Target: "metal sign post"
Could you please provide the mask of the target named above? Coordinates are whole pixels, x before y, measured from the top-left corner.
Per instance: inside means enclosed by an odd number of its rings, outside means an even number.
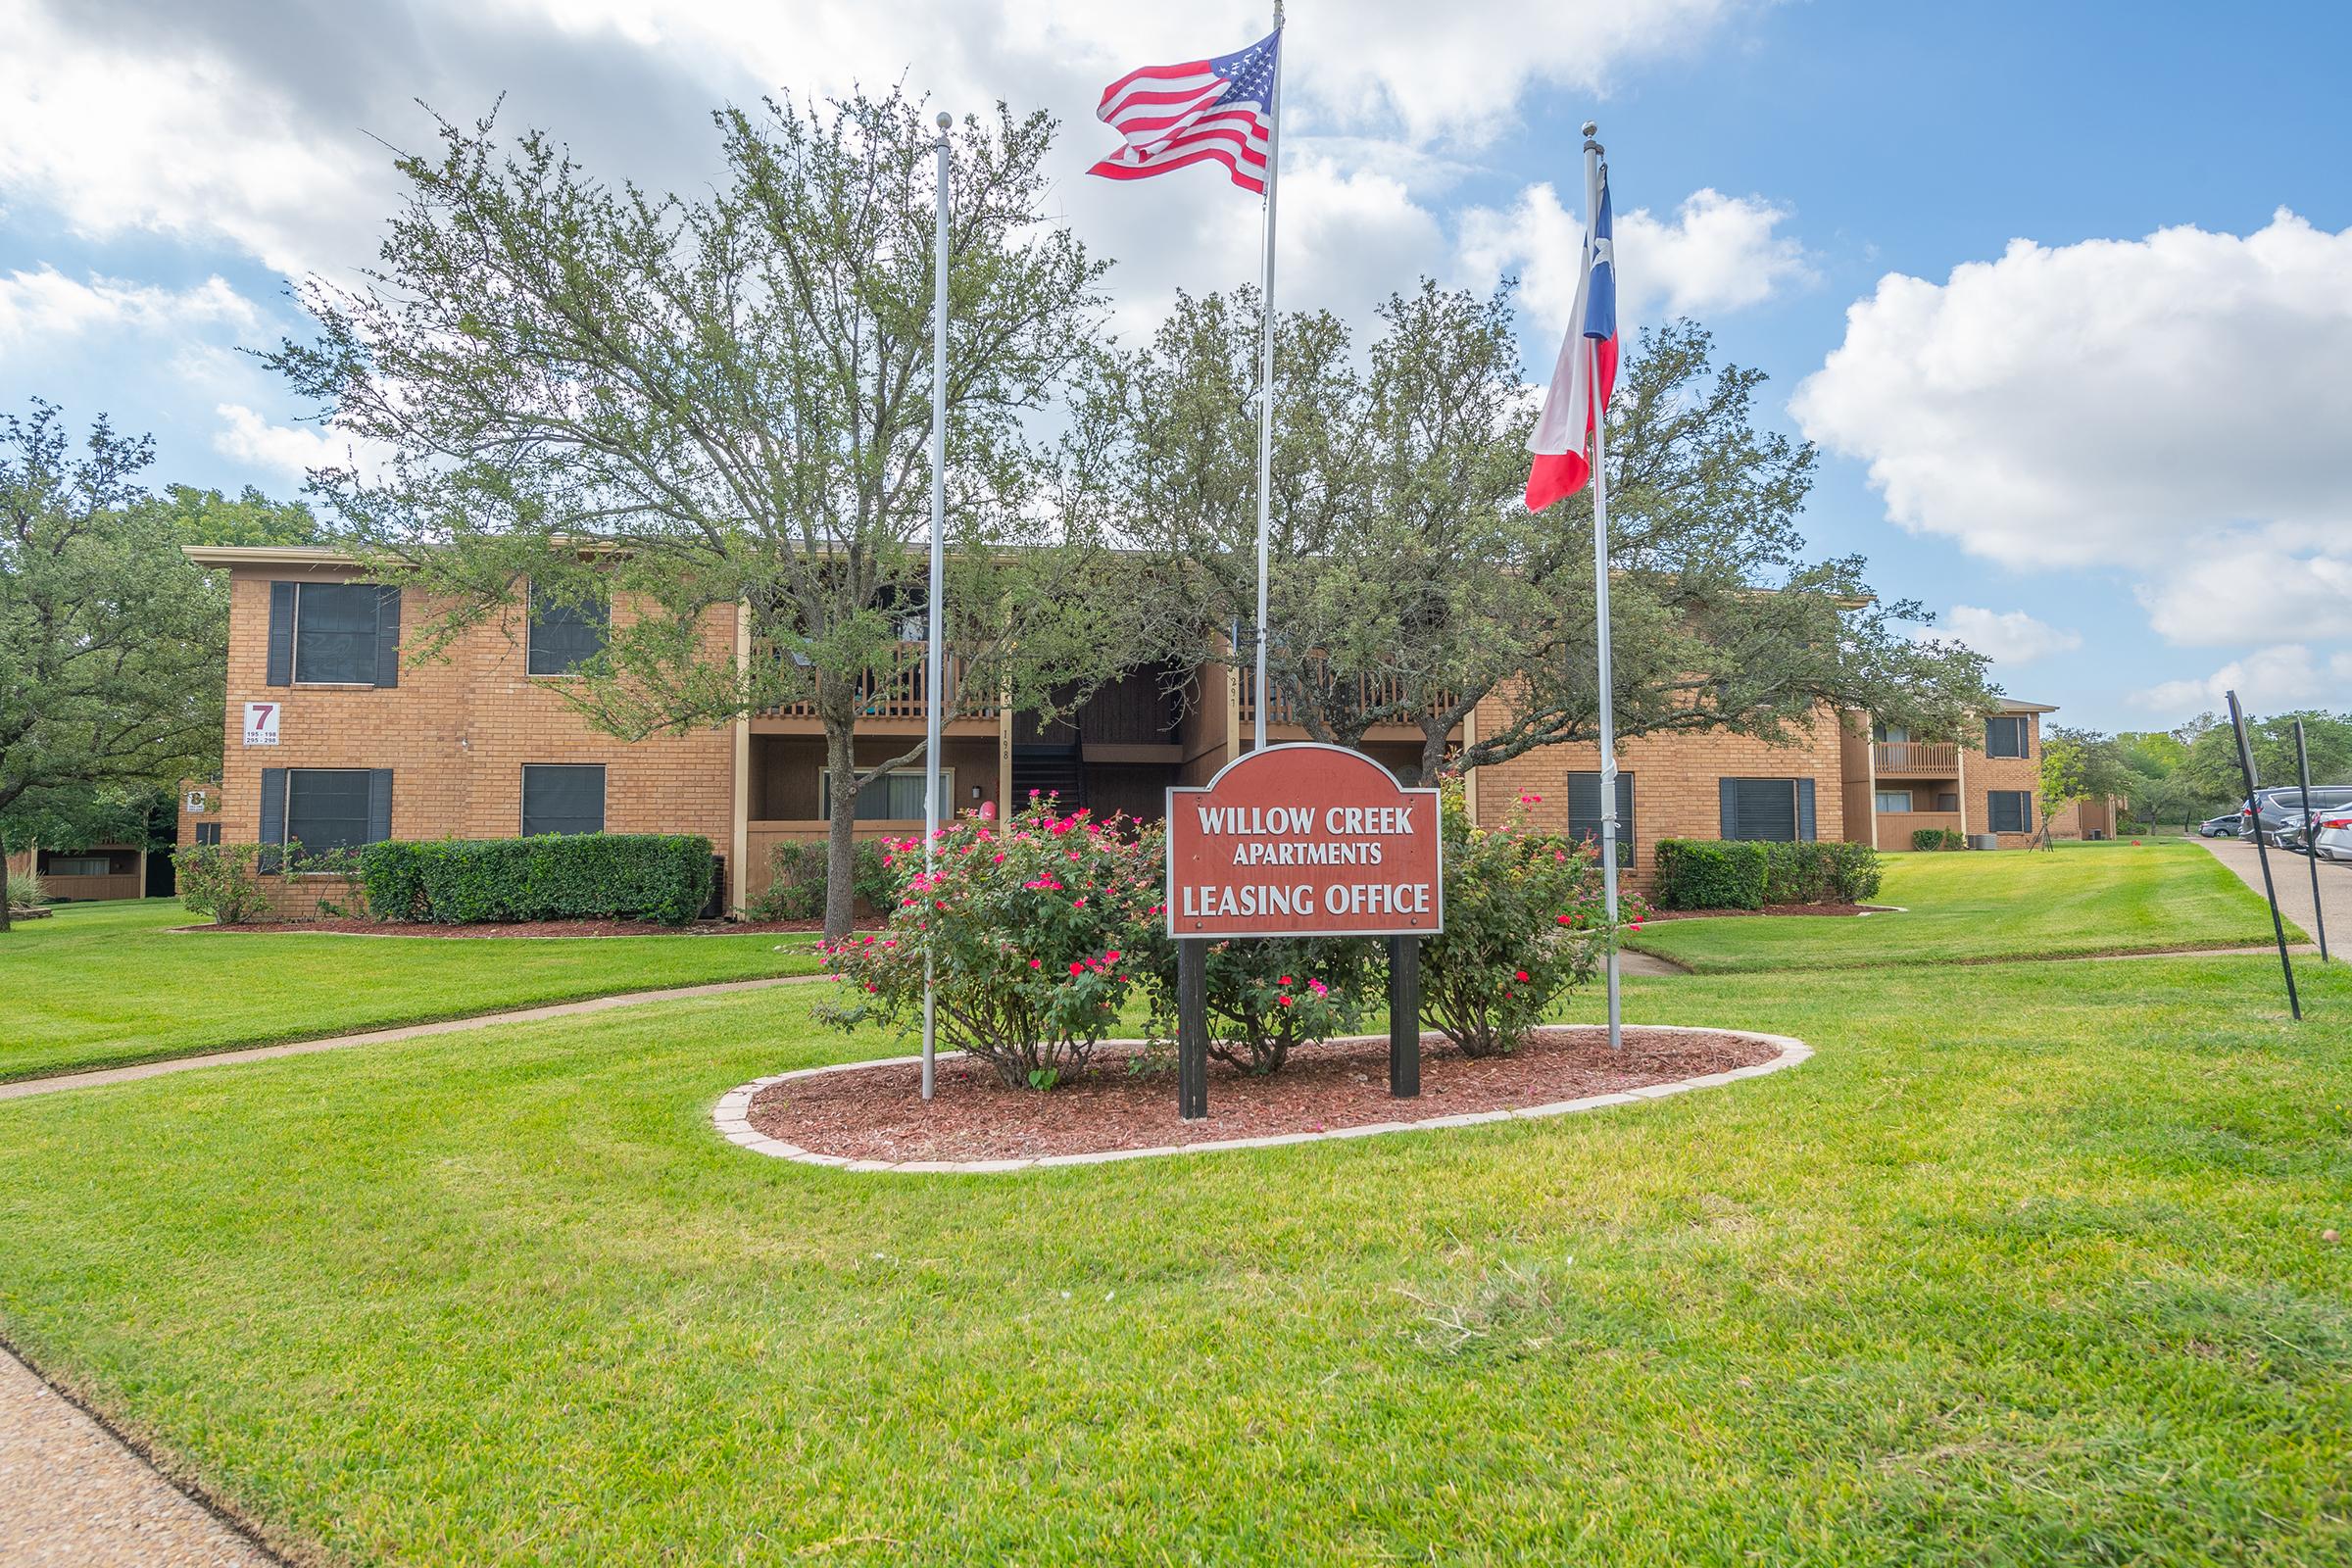
[[[2312,887],[2315,925],[2321,960],[2324,964],[2328,961],[2328,940],[2325,928],[2325,913],[2318,869],[2317,825],[2314,815],[2310,795],[2310,775],[2304,722],[2298,717],[2294,723],[2305,835],[2305,848]]]
[[[2273,916],[2275,935],[2292,1015],[2298,1022],[2301,1018],[2298,995],[2261,827],[2258,786],[2242,710],[2236,693],[2231,689],[2226,695],[2250,808],[2253,813],[2254,837],[2265,892]]]

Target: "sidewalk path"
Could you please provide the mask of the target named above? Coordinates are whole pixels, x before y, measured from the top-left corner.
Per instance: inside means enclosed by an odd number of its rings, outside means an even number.
[[[2278,892],[2280,912],[2309,936],[2317,938],[2313,897],[2313,862],[2300,855],[2279,851],[2269,852],[2271,873]],[[2328,929],[2328,947],[2331,956],[2343,951],[2352,938],[2352,866],[2320,860],[2317,865],[2321,904]],[[2262,873],[2253,844],[2235,838],[2199,841],[2260,896],[2263,891]]]
[[[491,1013],[369,1032],[222,1052],[0,1084],[0,1102],[123,1082],[220,1065],[247,1062],[602,1011],[661,1002],[733,993],[823,980],[823,974],[769,977],[612,995],[564,1004]]]
[[[16,1356],[0,1348],[0,1561],[17,1568],[273,1568],[279,1560],[175,1487],[100,1424],[47,1386]]]

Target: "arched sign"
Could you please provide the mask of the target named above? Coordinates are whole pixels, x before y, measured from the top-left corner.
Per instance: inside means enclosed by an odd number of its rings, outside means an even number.
[[[1443,859],[1438,791],[1401,787],[1381,763],[1358,752],[1312,742],[1254,750],[1223,767],[1207,786],[1170,788],[1167,801],[1167,931],[1174,938],[1237,938],[1282,936],[1429,936],[1443,930]]]
[[[1251,751],[1222,768],[1206,786],[1170,788],[1167,799],[1167,929],[1178,948],[1179,1115],[1189,1121],[1206,1116],[1206,950],[1214,940],[1300,936],[1380,936],[1388,938],[1392,1095],[1407,1099],[1420,1094],[1418,940],[1443,930],[1443,850],[1438,791],[1399,786],[1386,768],[1362,753],[1314,742]]]

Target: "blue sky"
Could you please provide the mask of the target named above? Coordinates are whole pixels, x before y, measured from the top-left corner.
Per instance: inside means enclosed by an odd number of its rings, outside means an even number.
[[[1826,449],[1805,527],[1816,551],[1865,554],[1883,595],[1923,601],[1993,657],[2006,688],[2102,729],[2175,724],[2236,685],[2252,708],[2352,707],[2352,118],[2339,105],[2351,21],[2341,6],[1989,5],[1549,0],[1299,0],[1288,35],[1283,298],[1356,315],[1423,272],[1479,286],[1521,272],[1529,365],[1548,365],[1572,264],[1579,122],[1595,117],[1611,152],[1628,317],[1689,313],[1714,329],[1725,357],[1768,370],[1767,416]],[[505,122],[540,124],[573,141],[591,168],[682,188],[711,171],[710,105],[898,77],[960,110],[999,96],[1062,117],[1059,200],[1083,238],[1117,258],[1117,322],[1133,331],[1179,286],[1221,287],[1253,274],[1255,205],[1202,170],[1115,187],[1078,172],[1110,142],[1088,116],[1102,83],[1132,66],[1230,50],[1263,32],[1264,7],[1110,8],[1075,0],[826,0],[690,6],[644,0],[428,0],[363,7],[0,0],[12,46],[0,63],[0,407],[38,396],[158,435],[157,479],[294,493],[302,466],[339,450],[242,350],[300,327],[284,279],[364,265],[395,192],[381,140],[416,148],[430,132],[415,97],[466,119],[506,93]]]

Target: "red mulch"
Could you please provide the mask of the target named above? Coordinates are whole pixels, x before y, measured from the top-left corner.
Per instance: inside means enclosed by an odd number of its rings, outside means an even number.
[[[1003,1088],[988,1065],[958,1057],[942,1061],[931,1105],[919,1101],[919,1066],[909,1062],[819,1074],[772,1085],[754,1097],[748,1119],[759,1132],[816,1152],[849,1158],[896,1161],[1019,1158],[1242,1139],[1536,1105],[1699,1076],[1772,1060],[1778,1048],[1753,1039],[1661,1028],[1628,1028],[1622,1054],[1610,1054],[1602,1028],[1546,1028],[1511,1056],[1469,1059],[1436,1034],[1425,1036],[1420,1099],[1400,1101],[1388,1095],[1386,1038],[1336,1042],[1298,1052],[1279,1073],[1258,1078],[1212,1061],[1208,1072],[1208,1118],[1189,1123],[1179,1118],[1173,1053],[1140,1059],[1133,1047],[1101,1048],[1087,1070],[1047,1093]]]
[[[1676,910],[1654,910],[1643,915],[1644,923],[1684,919],[1789,915],[1826,916],[1852,916],[1880,912],[1897,912],[1889,907],[1846,903],[1819,903],[1799,905],[1774,905],[1761,909],[1726,908]]]
[[[659,936],[708,936],[821,932],[822,920],[780,920],[752,922],[699,921],[676,927],[649,921],[588,919],[556,921],[448,925],[416,922],[380,922],[350,918],[320,918],[309,920],[228,926],[203,925],[174,928],[183,931],[268,933],[324,933],[463,939],[479,938],[586,938]],[[857,929],[883,930],[879,922],[859,925]]]

